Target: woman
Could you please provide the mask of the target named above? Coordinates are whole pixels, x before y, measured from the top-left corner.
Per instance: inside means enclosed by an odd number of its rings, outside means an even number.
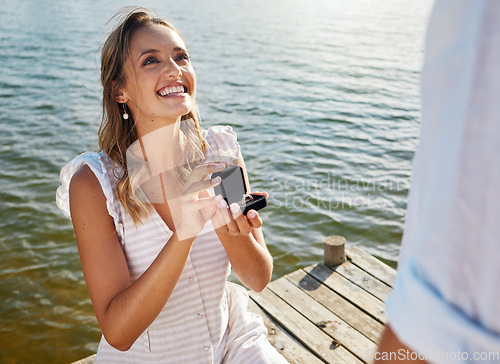
[[[287,363],[269,343],[261,318],[246,311],[248,296],[245,289],[226,281],[231,265],[240,280],[252,290],[261,291],[269,282],[272,271],[272,259],[266,247],[261,230],[262,221],[255,210],[243,215],[238,205],[228,206],[220,196],[214,196],[212,188],[221,182],[219,178],[207,179],[209,174],[224,170],[231,161],[242,167],[246,182],[248,180],[236,136],[229,126],[201,130],[195,111],[196,79],[183,39],[174,27],[143,9],[136,9],[125,16],[110,34],[102,50],[101,77],[103,88],[103,121],[99,134],[100,153],[87,152],[74,159],[61,170],[62,185],[57,192],[57,204],[73,222],[82,268],[96,316],[103,333],[96,362],[227,363]]]

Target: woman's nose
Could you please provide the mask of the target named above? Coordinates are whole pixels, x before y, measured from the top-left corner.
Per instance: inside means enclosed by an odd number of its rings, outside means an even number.
[[[181,77],[182,71],[178,64],[172,59],[171,59],[167,62],[166,67],[166,71],[165,69],[166,74],[170,77],[176,78],[176,79]]]

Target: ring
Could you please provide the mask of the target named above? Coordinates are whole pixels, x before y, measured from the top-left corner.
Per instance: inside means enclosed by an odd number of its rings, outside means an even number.
[[[247,194],[243,195],[243,197],[241,201],[241,205],[246,206],[248,203],[253,201],[254,200],[253,196],[250,195],[250,194]]]

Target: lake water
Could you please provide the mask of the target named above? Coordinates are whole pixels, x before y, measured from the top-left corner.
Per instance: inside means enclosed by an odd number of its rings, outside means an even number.
[[[412,161],[419,134],[419,84],[425,26],[432,0],[278,0],[270,2],[261,0],[172,2],[159,0],[140,3],[176,24],[186,40],[197,75],[197,98],[204,127],[229,123],[237,133],[253,189],[270,192],[269,207],[262,211],[266,241],[275,259],[274,278],[322,259],[322,242],[327,235],[343,235],[351,243],[395,265],[402,235]],[[59,169],[70,159],[83,151],[96,149],[96,135],[100,120],[99,51],[107,30],[105,23],[122,6],[120,1],[0,1],[0,125],[1,131],[0,190],[0,363],[67,363],[95,352],[100,335],[82,275],[71,223],[54,205]]]

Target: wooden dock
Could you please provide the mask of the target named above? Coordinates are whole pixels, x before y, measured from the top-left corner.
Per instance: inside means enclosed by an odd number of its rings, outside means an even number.
[[[268,338],[273,346],[291,363],[297,364],[334,363],[370,363],[375,351],[386,320],[384,301],[390,292],[396,278],[396,270],[390,267],[357,247],[352,247],[345,250],[345,262],[330,268],[324,263],[312,265],[288,274],[272,282],[260,293],[250,292],[249,310],[263,316],[264,322],[268,329]],[[95,355],[74,363],[83,364],[93,363]],[[342,246],[341,257],[343,261],[344,250]],[[326,253],[325,258],[329,261]]]
[[[396,276],[397,271],[357,247],[346,249],[346,262],[331,268],[322,263],[306,267],[288,274],[270,283],[266,289],[259,293],[251,292],[249,310],[262,315],[269,332],[268,337],[270,341],[285,357],[291,363],[303,364],[322,363],[369,363],[375,352],[379,338],[386,322],[384,300],[390,292]]]

